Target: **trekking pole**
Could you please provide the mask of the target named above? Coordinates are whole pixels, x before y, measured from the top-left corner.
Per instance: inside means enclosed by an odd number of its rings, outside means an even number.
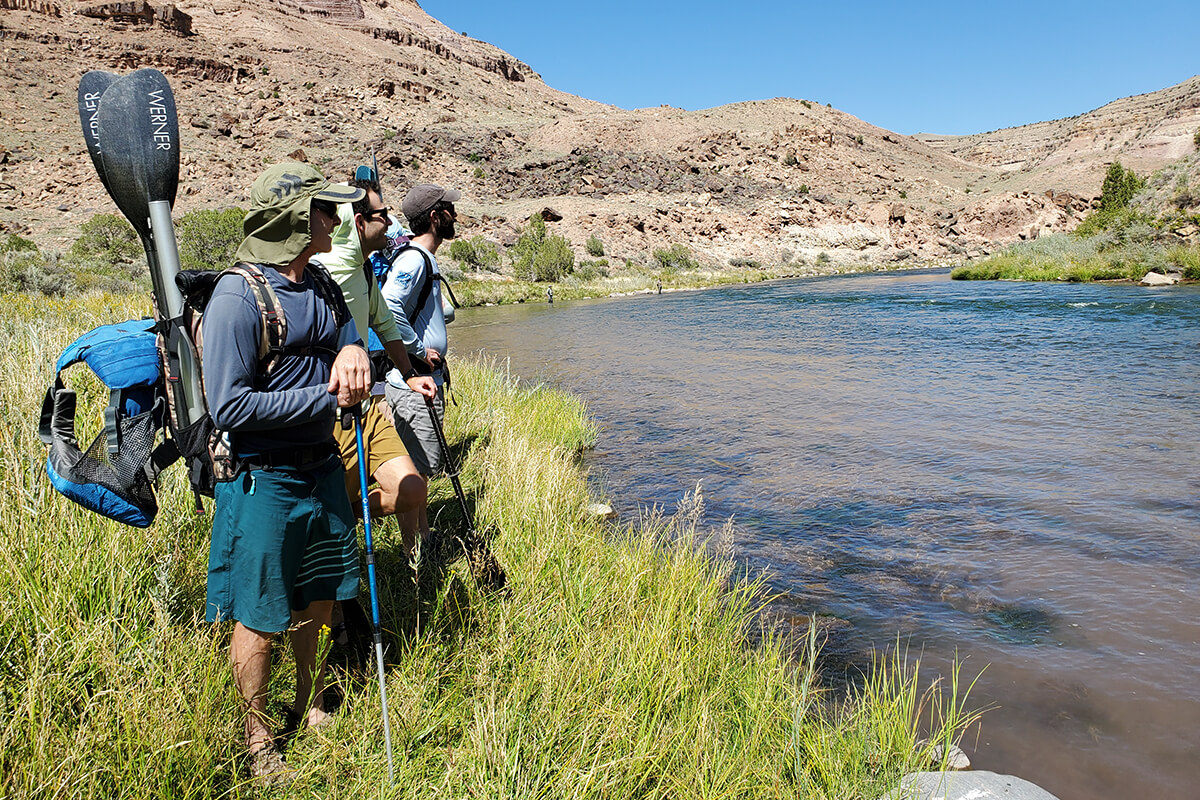
[[[363,434],[362,416],[362,404],[350,411],[354,422],[361,494],[362,514],[364,524],[369,591],[370,591],[373,628],[373,635],[382,705],[383,724],[389,776],[389,784],[394,784],[394,771],[383,657],[383,643],[380,618],[379,598],[375,566],[375,554],[373,544],[368,493],[368,482]]]
[[[424,400],[445,462],[445,471],[450,479],[462,511],[467,527],[467,536],[459,540],[465,552],[473,579],[478,587],[486,591],[502,591],[507,583],[507,574],[488,546],[486,540],[476,531],[458,475],[458,471],[452,463],[448,445],[441,422],[438,418],[432,397],[425,396]]]

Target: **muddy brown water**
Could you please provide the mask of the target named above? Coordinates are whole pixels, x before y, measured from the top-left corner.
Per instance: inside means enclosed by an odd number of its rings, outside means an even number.
[[[844,621],[834,639],[851,663],[901,641],[934,674],[959,656],[970,676],[984,669],[972,695],[975,705],[991,705],[978,738],[963,743],[976,768],[1019,774],[1063,798],[1200,797],[1200,287],[952,282],[944,271],[810,279],[643,297],[461,310],[450,330],[453,351],[491,353],[524,379],[550,382],[585,397],[601,428],[600,444],[588,460],[593,477],[624,516],[653,504],[670,508],[700,481],[712,523],[733,516],[739,528],[735,551],[751,570],[766,570],[782,615],[828,614]]]

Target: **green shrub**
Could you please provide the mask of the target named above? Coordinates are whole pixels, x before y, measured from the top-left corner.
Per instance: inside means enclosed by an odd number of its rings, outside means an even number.
[[[220,210],[201,209],[187,213],[178,221],[177,234],[181,268],[186,269],[219,270],[232,266],[236,260],[236,250],[244,237],[242,223],[245,213],[241,208],[234,207]]]
[[[97,214],[80,226],[80,234],[70,250],[70,255],[73,259],[86,262],[95,261],[111,265],[133,262],[144,257],[144,250],[136,233],[124,218],[116,214],[102,213]]]
[[[798,162],[797,156],[793,150],[788,150],[784,156],[783,163],[786,166],[795,166]]]
[[[1141,179],[1131,170],[1126,170],[1119,162],[1114,161],[1110,166],[1102,183],[1100,205],[1100,211],[1112,211],[1116,209],[1128,207],[1134,195],[1145,186],[1145,181]]]
[[[472,152],[467,156],[467,160],[472,163],[478,163],[484,160],[484,157],[480,153],[476,152]]]
[[[1200,150],[1200,128],[1196,128],[1198,129],[1195,131],[1193,139],[1194,145],[1199,152]]]
[[[602,242],[596,235],[591,235],[587,240],[585,246],[586,252],[591,256],[597,258],[604,256],[604,247]]]
[[[52,296],[57,295],[75,294],[75,286],[73,272],[60,259],[52,255],[44,255],[35,248],[31,250],[23,248],[12,250],[6,250],[0,254],[0,292],[34,292]]]
[[[0,254],[16,253],[23,252],[38,252],[38,246],[32,241],[21,237],[16,234],[10,234],[0,241]]]
[[[581,260],[574,271],[573,276],[581,282],[591,281],[600,278],[605,278],[609,276],[609,263],[607,259],[599,259],[597,260]]]
[[[823,266],[831,263],[831,258],[827,252],[822,251],[818,255],[815,260],[815,264]]]
[[[797,190],[798,194],[807,195],[810,191],[810,187],[806,184],[801,184]]]
[[[477,166],[473,171],[473,177],[478,180],[481,180],[485,178],[486,174],[482,167]]]
[[[730,266],[737,268],[746,268],[757,269],[761,267],[761,263],[753,259],[741,257],[730,258],[729,262]]]
[[[540,214],[534,214],[530,219],[528,225],[512,249],[511,254],[515,277],[519,280],[534,281],[558,281],[573,271],[575,257],[568,241],[562,236],[547,233],[545,223]]]
[[[499,250],[495,244],[478,235],[468,239],[455,239],[450,242],[449,251],[450,257],[466,267],[476,271],[483,270],[496,271],[501,259]]]
[[[688,248],[680,243],[675,243],[670,248],[653,250],[653,256],[663,271],[672,272],[696,269],[699,265]]]
[[[864,143],[864,139],[862,135],[860,134],[854,137],[856,144],[861,145]]]

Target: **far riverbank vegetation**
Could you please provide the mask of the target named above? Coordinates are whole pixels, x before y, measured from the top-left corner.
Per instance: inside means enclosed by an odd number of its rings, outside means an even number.
[[[523,386],[500,365],[463,360],[455,371],[458,405],[448,408],[447,428],[479,526],[495,532],[491,545],[511,578],[508,597],[482,595],[454,555],[407,560],[394,521],[384,521],[376,532],[387,647],[388,698],[397,772],[394,786],[381,790],[387,774],[374,665],[349,649],[333,648],[330,693],[341,700],[331,726],[290,738],[286,753],[299,778],[289,790],[261,791],[244,777],[239,708],[227,655],[229,630],[203,622],[210,516],[194,514],[182,467],[175,465],[159,478],[159,519],[146,531],[123,526],[75,507],[50,488],[35,419],[57,355],[76,336],[95,325],[146,315],[148,297],[95,291],[69,298],[24,292],[0,296],[0,380],[6,388],[0,435],[0,791],[5,797],[226,798],[253,796],[337,797],[814,798],[874,800],[894,788],[903,773],[936,765],[933,752],[979,730],[957,667],[943,681],[923,682],[902,648],[878,657],[848,689],[830,690],[817,673],[818,625],[794,634],[768,625],[761,611],[771,600],[767,585],[732,559],[733,528],[705,529],[699,490],[686,496],[674,514],[648,510],[640,519],[613,523],[588,512],[593,497],[579,459],[598,435],[580,399],[544,386]],[[81,367],[67,377],[79,394],[81,441],[90,441],[99,427],[108,392]],[[448,481],[439,477],[431,485],[431,517],[443,532],[462,526]],[[277,726],[292,680],[291,655],[281,649],[268,706]]]
[[[465,306],[579,299],[751,283],[790,277],[872,271],[880,267],[867,264],[835,264],[827,253],[818,253],[811,261],[784,252],[781,264],[762,264],[750,258],[730,258],[727,264],[706,265],[683,243],[655,249],[636,259],[607,257],[605,244],[597,235],[590,236],[583,247],[586,258],[579,258],[566,238],[551,232],[539,213],[530,218],[511,247],[505,248],[479,235],[449,241],[438,251],[439,269],[451,282],[456,299]],[[88,291],[129,292],[149,291],[149,276],[140,241],[127,221],[117,214],[99,213],[80,226],[78,237],[66,253],[41,251],[34,242],[13,234],[0,238],[0,291],[24,291],[54,296],[73,295]],[[233,264],[242,235],[243,209],[232,207],[219,210],[202,209],[183,214],[176,222],[181,266],[185,269],[223,269]]]
[[[1109,280],[1142,281],[1150,271],[1188,281],[1200,279],[1200,152],[1181,159],[1144,180],[1118,162],[1111,164],[1103,183],[1099,206],[1071,233],[1045,235],[1031,241],[1021,242],[981,261],[954,268],[951,278],[970,280],[1086,281]]]

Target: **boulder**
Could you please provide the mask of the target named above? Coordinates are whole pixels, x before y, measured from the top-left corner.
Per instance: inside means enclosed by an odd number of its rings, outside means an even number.
[[[905,775],[896,790],[885,795],[879,800],[895,800],[900,797],[906,800],[1059,800],[1054,796],[1035,784],[1015,776],[1003,775],[987,771],[965,771],[961,772],[922,772]]]
[[[1165,275],[1155,272],[1147,272],[1140,282],[1141,286],[1164,286],[1175,285],[1179,282],[1179,278],[1175,275]]]
[[[929,764],[936,768],[940,768],[944,759],[947,770],[970,770],[970,762],[968,757],[957,745],[951,744],[947,753],[945,745],[937,744],[928,750]],[[928,744],[927,740],[922,740],[918,743],[918,747],[922,747]]]
[[[562,220],[563,216],[558,212],[549,206],[543,208],[540,213],[544,221],[548,223],[557,222]]]
[[[586,510],[589,515],[603,519],[608,519],[616,516],[614,509],[607,503],[596,502],[588,505]]]

